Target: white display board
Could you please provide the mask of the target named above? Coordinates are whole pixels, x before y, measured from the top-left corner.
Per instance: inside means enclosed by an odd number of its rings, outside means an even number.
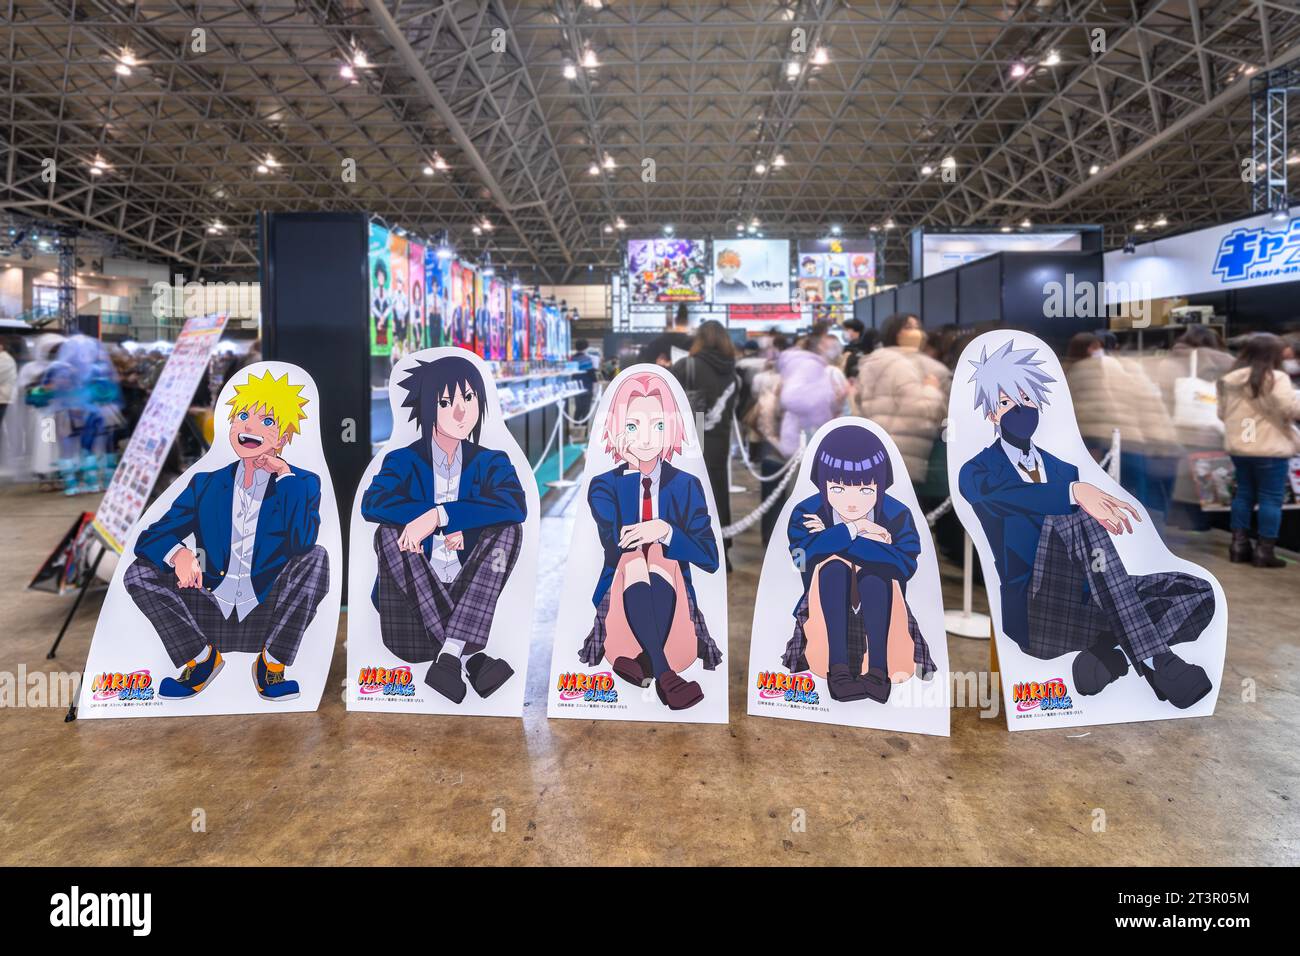
[[[394,431],[362,476],[351,515],[346,699],[349,710],[521,717],[535,594],[539,530],[537,485],[528,461],[507,427],[488,364],[466,349],[443,347],[408,354],[394,366],[388,388]]]
[[[766,552],[754,608],[748,684],[748,714],[945,736],[949,734],[948,657],[938,565],[931,535],[896,443],[874,421],[844,416],[822,426],[812,438]],[[829,662],[846,653],[848,677],[833,693],[828,681]],[[856,604],[844,584],[850,572],[858,576]],[[876,674],[869,684],[863,680],[875,664]]]
[[[336,639],[341,592],[342,547],[336,500],[321,445],[319,392],[311,377],[295,365],[263,361],[239,370],[223,387],[215,409],[215,437],[212,447],[156,500],[129,532],[95,629],[84,674],[79,709],[80,718],[176,716],[314,711],[319,705]]]
[[[1001,233],[922,233],[922,276],[930,276],[1000,252],[1080,251],[1082,247],[1082,236],[1077,230],[1056,232]]]
[[[948,466],[954,509],[978,549],[995,629],[1008,726],[1012,731],[1212,715],[1220,684],[1226,647],[1227,605],[1222,586],[1205,569],[1172,554],[1142,507],[1090,456],[1079,432],[1072,399],[1059,362],[1046,343],[1024,332],[994,331],[975,338],[963,352],[954,377],[948,416]]]
[[[186,321],[158,378],[97,509],[94,524],[104,541],[120,553],[124,540],[144,509],[165,460],[227,322],[226,315],[192,317]]]
[[[695,423],[682,387],[660,367],[641,363],[624,370],[606,387],[593,419],[558,614],[547,697],[547,716],[563,718],[727,723],[727,597],[721,533]],[[656,639],[676,678],[660,679],[645,647]],[[679,702],[693,701],[677,710],[662,700],[660,690],[674,686]],[[654,540],[641,542],[642,527]]]
[[[788,306],[790,302],[790,244],[788,240],[746,239],[714,240],[713,247],[713,302],[723,304],[770,304]]]

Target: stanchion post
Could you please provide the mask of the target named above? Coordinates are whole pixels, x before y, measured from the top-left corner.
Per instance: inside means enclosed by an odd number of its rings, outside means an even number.
[[[973,545],[969,534],[965,534],[963,549],[963,606],[961,611],[945,611],[945,627],[948,632],[958,636],[976,639],[988,639],[991,632],[991,619],[987,615],[973,611]]]

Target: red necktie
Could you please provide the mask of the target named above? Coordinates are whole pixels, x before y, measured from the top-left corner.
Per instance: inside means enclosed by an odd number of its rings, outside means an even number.
[[[652,479],[648,477],[642,477],[642,483],[643,491],[641,513],[642,522],[652,520],[653,516],[653,503],[651,497],[651,493]],[[648,556],[650,544],[642,544],[643,555]]]

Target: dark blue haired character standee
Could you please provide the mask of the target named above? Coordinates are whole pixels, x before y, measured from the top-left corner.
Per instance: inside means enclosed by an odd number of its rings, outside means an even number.
[[[826,679],[832,700],[853,701],[869,698],[884,704],[888,699],[893,680],[907,678],[918,672],[925,678],[936,669],[928,647],[905,601],[906,584],[916,571],[921,543],[910,508],[885,493],[894,483],[889,453],[875,433],[860,425],[844,425],[831,430],[814,450],[811,476],[818,492],[796,504],[787,529],[790,552],[802,575],[804,594],[795,608],[795,630],[782,659],[792,673],[807,670]]]
[[[387,453],[380,469],[363,495],[361,509],[367,521],[378,524],[374,539],[379,571],[373,598],[380,615],[382,641],[394,654],[410,663],[432,661],[424,682],[458,705],[467,694],[461,668],[480,697],[488,697],[515,673],[509,663],[485,654],[499,597],[519,556],[526,513],[526,498],[508,453],[478,444],[485,410],[484,379],[471,359],[453,354],[430,362],[418,362],[398,384],[407,394],[402,406],[419,425],[420,435],[414,443]]]

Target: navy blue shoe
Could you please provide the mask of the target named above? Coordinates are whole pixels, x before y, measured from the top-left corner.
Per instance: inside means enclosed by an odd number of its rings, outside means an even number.
[[[259,696],[264,700],[278,702],[296,699],[299,695],[299,686],[297,682],[286,678],[284,665],[271,665],[266,661],[264,652],[259,652],[255,657],[253,668],[253,680]]]
[[[225,660],[217,649],[209,644],[207,659],[201,662],[191,661],[186,664],[179,677],[174,679],[170,677],[164,678],[159,685],[158,694],[160,698],[176,700],[191,698],[207,687],[224,666]]]

